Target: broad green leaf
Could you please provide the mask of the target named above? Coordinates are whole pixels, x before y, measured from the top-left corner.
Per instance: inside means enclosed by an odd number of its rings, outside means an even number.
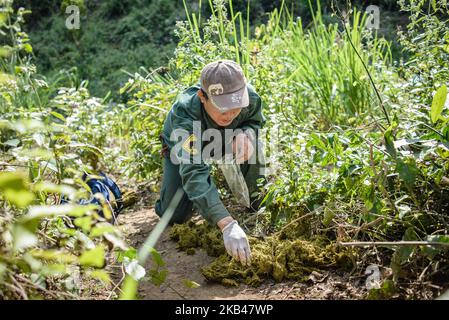
[[[33,134],[33,138],[36,143],[39,147],[44,147],[45,141],[45,136],[41,133],[36,132],[36,133]]]
[[[0,49],[0,58],[7,58],[12,54],[13,50],[13,48],[9,46],[1,46]]]
[[[109,204],[107,203],[104,200],[99,203],[102,203],[102,209],[105,219],[107,219],[109,221],[111,220],[113,216],[112,217],[112,212]]]
[[[37,250],[32,250],[30,253],[33,257],[49,261],[54,261],[60,263],[74,263],[78,261],[78,257],[72,254],[67,253],[60,250],[49,250],[35,249]]]
[[[20,140],[18,139],[12,139],[10,140],[9,140],[3,143],[3,145],[14,147],[16,147],[20,144]]]
[[[106,284],[108,284],[112,283],[112,282],[109,275],[106,271],[100,270],[98,270],[88,271],[87,275],[92,278],[95,279],[99,280]]]
[[[15,225],[13,228],[12,234],[13,238],[13,248],[16,252],[17,251],[31,247],[35,246],[37,244],[38,240],[37,236],[26,228],[20,225]]]
[[[36,131],[40,131],[45,129],[45,126],[43,122],[37,120],[31,119],[33,120],[20,120],[16,122],[10,124],[11,129],[12,129],[20,133],[32,132]],[[0,84],[1,82],[1,73],[0,75]]]
[[[317,134],[313,133],[309,136],[310,139],[308,143],[309,146],[314,146],[320,149],[324,150],[326,147],[324,143]]]
[[[66,234],[70,236],[76,236],[78,230],[67,228],[58,227],[59,232]]]
[[[385,131],[384,135],[386,151],[394,158],[398,157],[397,156],[397,152],[394,143],[394,137],[392,132],[393,128],[391,126]]]
[[[438,89],[433,99],[430,115],[431,115],[431,119],[432,123],[435,123],[440,117],[447,98],[448,92],[446,85],[444,85]]]
[[[432,236],[428,236],[426,240],[430,242],[448,243],[449,243],[449,236],[443,235],[430,235]]]
[[[22,157],[24,158],[36,160],[49,160],[53,159],[54,154],[49,150],[42,148],[34,148],[30,149],[24,149],[20,150],[18,154]]]
[[[163,284],[166,280],[168,274],[168,270],[165,269],[160,271],[156,270],[152,270],[150,273],[150,280],[154,285],[159,286]]]
[[[103,247],[102,246],[98,246],[94,249],[85,251],[80,257],[79,260],[80,264],[84,266],[96,267],[101,268],[104,266],[105,260],[105,251]]]
[[[0,84],[16,79],[12,75],[1,72],[0,73]]]
[[[67,196],[71,199],[73,199],[78,191],[76,189],[70,186],[66,185],[63,184],[59,185],[46,181],[41,181],[34,186],[34,190],[44,192],[61,194]]]
[[[323,225],[327,226],[332,222],[335,215],[334,211],[327,207],[325,207],[324,210]]]
[[[26,174],[22,172],[2,172],[4,173],[0,173],[0,191],[8,190],[9,189],[17,191],[26,190],[28,190],[28,183],[29,185],[28,179]]]
[[[183,283],[187,288],[194,289],[200,287],[200,286],[201,285],[196,282],[191,280],[185,279],[184,278]]]
[[[3,279],[5,273],[7,269],[6,265],[0,262],[0,282],[4,280]]]
[[[382,202],[380,201],[376,195],[375,188],[374,186],[369,186],[369,187],[366,192],[365,197],[365,206],[366,208],[369,212],[368,213],[363,215],[363,219],[367,222],[370,222],[374,220],[375,216],[369,213],[373,213],[380,214],[383,206],[382,207]]]
[[[438,254],[441,252],[441,248],[434,246],[424,246],[420,248],[423,255],[430,259],[432,259]]]
[[[68,147],[78,150],[86,150],[91,151],[97,155],[97,156],[102,157],[104,153],[103,152],[102,150],[97,147],[93,145],[82,143],[73,142],[66,146],[57,146],[54,148],[59,149],[65,149]]]
[[[421,248],[421,252],[429,258],[432,259],[443,250],[445,250],[445,247],[433,246],[424,246],[422,247]],[[426,240],[430,242],[434,242],[449,243],[449,236],[441,235],[430,235],[432,236],[427,236]]]
[[[138,281],[137,281],[130,276],[128,274],[125,278],[122,288],[120,298],[118,299],[123,300],[135,300],[136,298],[137,291],[138,287]]]
[[[118,251],[117,256],[118,263],[119,262],[124,262],[126,258],[130,260],[137,259],[137,250],[134,248],[130,248],[127,250]]]
[[[402,264],[406,263],[411,256],[415,250],[416,247],[412,246],[400,246],[395,251],[393,259],[396,259],[396,262],[402,265]],[[412,241],[419,240],[418,235],[417,237],[416,233],[413,228],[408,228],[405,232],[403,237],[402,240],[407,241]]]
[[[408,158],[404,161],[400,160],[397,163],[396,169],[399,174],[400,177],[404,182],[408,188],[413,188],[414,185],[419,171],[413,159]]]
[[[27,43],[23,45],[23,49],[26,51],[24,52],[31,53],[33,52],[33,50],[32,46],[28,43]]]
[[[49,161],[47,163],[47,168],[55,173],[58,173],[59,172],[56,164],[56,160],[54,158],[50,157],[48,159]]]
[[[394,281],[388,279],[383,282],[381,288],[377,289],[372,289],[369,293],[367,297],[367,300],[384,300],[391,299],[391,297],[397,292],[396,287]]]
[[[84,215],[92,212],[99,207],[93,204],[85,205],[81,205],[63,204],[65,205],[45,206],[33,206],[30,208],[29,213],[21,218],[23,220],[28,220],[47,217],[57,216],[64,215],[76,217],[80,217]]]
[[[63,121],[64,123],[65,121],[65,117],[59,113],[54,111],[52,111],[49,113],[58,119]]]
[[[165,266],[165,263],[162,258],[160,254],[156,249],[152,248],[150,248],[150,251],[153,259],[156,264],[160,267],[161,267]]]
[[[41,271],[42,274],[48,276],[52,276],[63,275],[68,273],[67,268],[67,266],[63,264],[48,264],[44,266]]]
[[[0,129],[10,129],[12,125],[9,121],[2,119],[0,119]],[[1,73],[0,76],[1,78]],[[0,82],[1,84],[1,79]]]
[[[80,217],[75,219],[74,222],[75,225],[83,229],[83,231],[87,232],[91,230],[91,228],[93,221],[91,216],[86,216],[88,217]]]
[[[31,254],[27,253],[23,255],[23,259],[30,267],[33,272],[38,272],[42,267],[42,262],[32,256]]]
[[[8,20],[8,14],[5,12],[0,12],[0,26],[4,25]]]
[[[442,133],[447,141],[449,141],[449,125],[445,125],[442,130]]]
[[[114,226],[110,225],[111,224],[103,225],[97,224],[96,226],[92,228],[90,235],[91,238],[93,238],[101,236],[105,234],[106,233],[113,233],[115,230]]]
[[[33,273],[30,275],[30,279],[32,283],[40,287],[45,289],[47,286],[45,279],[45,273],[44,275],[41,271],[40,273]]]
[[[27,190],[15,190],[7,189],[4,193],[6,199],[10,202],[15,205],[19,208],[25,208],[29,205],[34,201],[35,197],[34,193],[31,192]]]

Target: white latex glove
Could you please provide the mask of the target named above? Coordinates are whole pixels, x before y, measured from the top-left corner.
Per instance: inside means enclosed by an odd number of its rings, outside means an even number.
[[[231,255],[233,258],[242,263],[242,265],[249,265],[251,261],[251,253],[247,237],[245,233],[234,219],[233,221],[227,224],[222,230],[224,242],[225,247],[229,255]]]
[[[247,134],[243,133],[239,133],[235,138],[233,145],[233,151],[236,157],[236,163],[239,164],[244,163],[245,161],[249,160],[254,152],[254,147],[252,143]]]

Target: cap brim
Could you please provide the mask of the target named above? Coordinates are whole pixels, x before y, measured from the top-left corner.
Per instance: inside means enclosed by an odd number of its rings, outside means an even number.
[[[249,106],[249,98],[248,89],[246,85],[243,88],[233,93],[214,96],[210,96],[215,106],[222,112],[234,109],[240,108],[244,108]]]

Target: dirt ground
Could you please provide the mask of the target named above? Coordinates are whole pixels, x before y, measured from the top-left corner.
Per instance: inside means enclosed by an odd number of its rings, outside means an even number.
[[[176,248],[176,243],[169,239],[170,227],[163,233],[155,248],[160,252],[168,270],[167,281],[159,287],[148,281],[141,282],[138,291],[139,299],[187,299],[191,300],[202,299],[233,299],[246,300],[257,299],[261,300],[266,299],[359,299],[366,295],[365,282],[365,277],[357,277],[349,278],[327,272],[320,273],[314,272],[306,283],[294,282],[288,282],[276,283],[272,280],[265,281],[260,287],[255,288],[242,284],[238,287],[226,287],[220,284],[208,283],[202,275],[200,269],[210,263],[214,258],[210,257],[202,250],[196,250],[196,254],[188,255]],[[137,249],[145,240],[159,220],[152,207],[148,203],[154,204],[154,200],[146,200],[144,204],[137,205],[125,211],[119,218],[118,224],[129,244]],[[193,289],[186,287],[184,283],[185,279],[197,282],[201,286]],[[151,261],[144,267],[151,268]],[[117,274],[113,278],[120,279],[121,275]],[[201,219],[197,215],[194,219]]]

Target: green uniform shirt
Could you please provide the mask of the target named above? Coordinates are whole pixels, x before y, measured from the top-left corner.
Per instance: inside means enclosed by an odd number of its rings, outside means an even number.
[[[164,142],[168,147],[170,152],[179,141],[170,141],[170,137],[174,129],[183,129],[193,134],[193,121],[201,121],[201,133],[210,128],[222,130],[222,135],[224,138],[224,129],[252,129],[256,132],[264,125],[265,119],[262,113],[262,103],[261,99],[252,86],[248,85],[249,99],[249,106],[242,109],[240,113],[233,121],[230,125],[224,128],[217,125],[209,116],[202,105],[197,93],[200,88],[199,84],[189,88],[179,95],[176,101],[172,107],[165,121],[162,135]],[[186,164],[182,162],[179,166],[179,173],[181,177],[183,188],[189,199],[198,209],[201,215],[210,223],[214,225],[220,220],[230,214],[220,199],[218,191],[210,176],[210,170],[208,165],[201,161],[201,163],[192,163]]]

